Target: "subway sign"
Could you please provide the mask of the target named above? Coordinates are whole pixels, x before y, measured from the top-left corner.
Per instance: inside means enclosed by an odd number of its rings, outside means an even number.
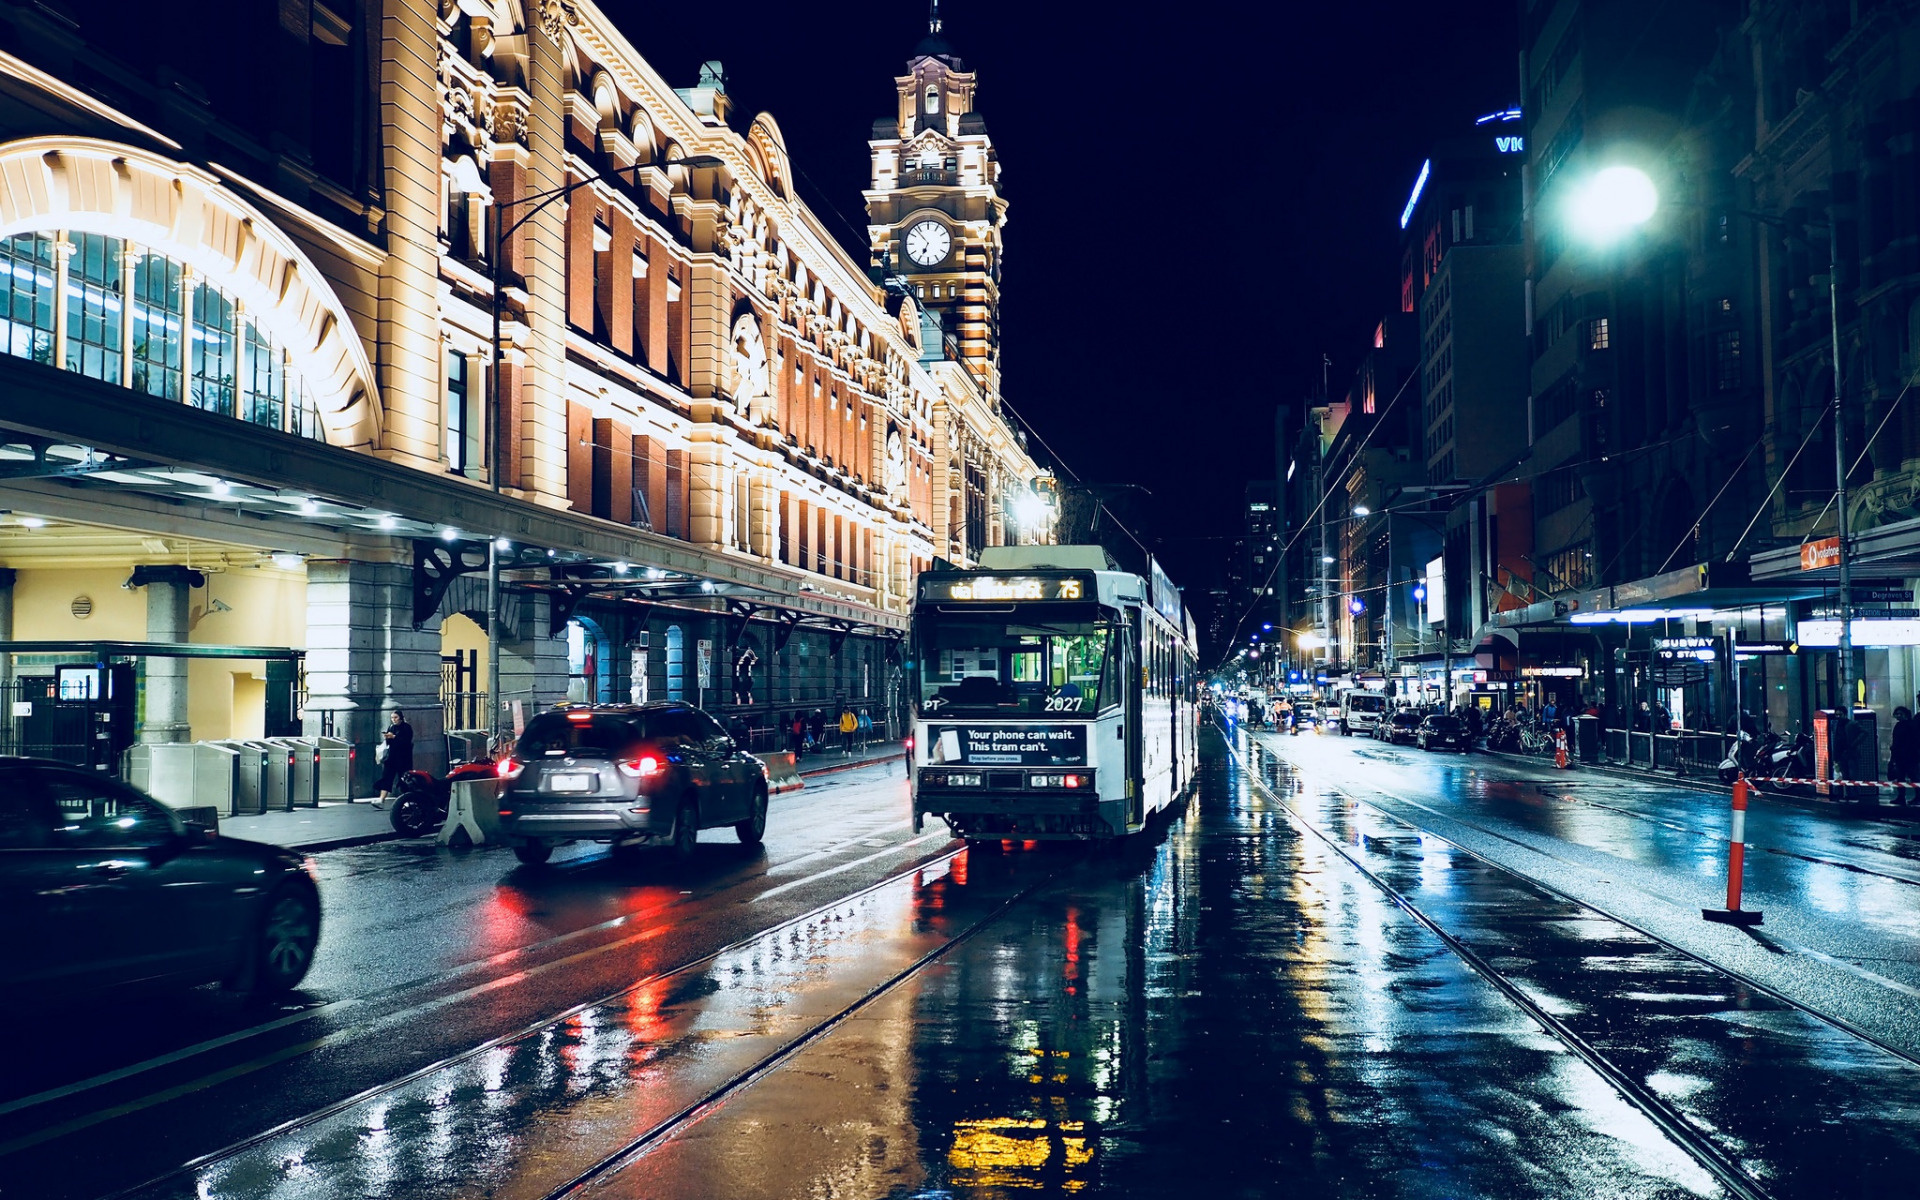
[[[1085,579],[1021,575],[993,576],[978,575],[958,578],[922,580],[921,597],[924,601],[966,603],[970,602],[995,603],[1030,601],[1076,601],[1090,598],[1093,590]]]

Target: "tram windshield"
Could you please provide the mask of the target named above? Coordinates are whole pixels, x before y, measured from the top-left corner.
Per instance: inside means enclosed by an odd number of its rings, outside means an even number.
[[[1023,715],[1094,713],[1118,701],[1118,668],[1109,660],[1116,641],[1109,621],[1041,622],[1010,620],[1003,614],[921,620],[919,636],[920,708],[926,714]]]

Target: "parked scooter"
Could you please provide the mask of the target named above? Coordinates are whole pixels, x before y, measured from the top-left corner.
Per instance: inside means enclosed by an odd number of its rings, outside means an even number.
[[[1718,765],[1717,771],[1720,782],[1729,785],[1742,775],[1754,776],[1760,773],[1759,766],[1762,761],[1761,755],[1763,747],[1745,730],[1741,730],[1736,740],[1730,747],[1727,754]]]
[[[445,777],[437,778],[428,772],[416,770],[405,773],[396,783],[390,806],[390,821],[395,831],[405,837],[425,836],[443,824],[449,810],[452,784],[493,778],[497,775],[496,759],[488,758],[454,765]]]

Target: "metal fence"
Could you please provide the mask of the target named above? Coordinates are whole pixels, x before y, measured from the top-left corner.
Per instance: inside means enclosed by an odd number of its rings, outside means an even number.
[[[1734,739],[1732,735],[1717,732],[1684,730],[1663,733],[1618,729],[1604,730],[1603,755],[1609,764],[1683,775],[1704,775],[1713,773],[1728,753]]]

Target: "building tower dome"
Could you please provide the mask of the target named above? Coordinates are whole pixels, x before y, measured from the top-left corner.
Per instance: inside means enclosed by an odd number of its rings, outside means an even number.
[[[953,48],[943,35],[942,28],[943,24],[939,11],[939,0],[930,0],[927,35],[917,44],[913,52],[912,58],[934,57],[949,61],[956,68],[959,64]]]

